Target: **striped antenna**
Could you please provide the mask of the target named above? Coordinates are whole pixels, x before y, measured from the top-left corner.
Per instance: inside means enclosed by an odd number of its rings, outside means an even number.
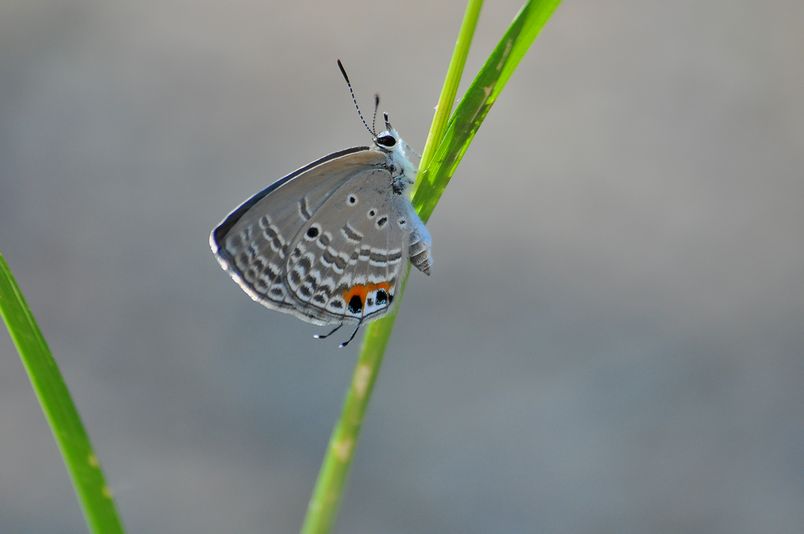
[[[380,97],[379,94],[375,94],[375,103],[373,115],[372,120],[372,129],[376,132],[376,118],[380,101]]]
[[[340,59],[338,59],[337,62],[339,68],[346,82],[353,101],[356,109],[361,120],[363,124],[372,136],[376,138],[376,134],[368,125],[362,114],[360,109],[354,92],[352,86],[345,69]]]

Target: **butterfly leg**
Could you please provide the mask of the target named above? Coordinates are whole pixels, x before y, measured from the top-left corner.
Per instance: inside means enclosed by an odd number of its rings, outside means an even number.
[[[341,323],[329,332],[325,334],[318,334],[314,335],[315,340],[316,339],[324,339],[330,336],[340,329],[343,325],[343,323]]]
[[[338,348],[343,348],[349,344],[354,338],[360,327],[362,323],[362,317],[348,339],[340,344]]]

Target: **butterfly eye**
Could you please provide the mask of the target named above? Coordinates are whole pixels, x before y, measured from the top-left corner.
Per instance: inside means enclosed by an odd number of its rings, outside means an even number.
[[[393,147],[396,143],[396,139],[391,135],[385,135],[377,138],[376,143],[382,146],[387,147]]]

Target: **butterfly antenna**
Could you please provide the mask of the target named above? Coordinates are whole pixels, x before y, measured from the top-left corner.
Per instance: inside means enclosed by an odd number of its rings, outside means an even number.
[[[329,332],[325,334],[318,334],[314,335],[315,340],[316,339],[323,339],[327,338],[333,334],[340,329],[343,325],[343,323],[341,323]]]
[[[391,131],[392,127],[389,121],[389,116],[387,112],[385,112],[383,113],[385,124],[387,129]]]
[[[372,120],[372,129],[375,133],[374,134],[376,137],[376,118],[380,101],[380,97],[379,94],[375,94],[375,103],[373,115]]]
[[[361,112],[354,92],[350,81],[343,65],[340,59],[338,59],[337,62],[339,68],[346,82],[353,101],[356,109],[361,120],[365,127],[373,137],[376,137],[376,133],[371,129],[369,127]]]

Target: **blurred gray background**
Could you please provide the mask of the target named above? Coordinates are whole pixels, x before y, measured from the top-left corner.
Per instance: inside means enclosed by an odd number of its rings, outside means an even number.
[[[798,533],[804,531],[804,237],[804,60],[804,4],[799,1],[586,1],[562,4],[487,118],[429,225],[437,261],[432,278],[414,272],[367,418],[336,533]],[[334,62],[343,57],[365,108],[376,90],[407,141],[421,150],[464,7],[462,2],[296,2],[177,0],[154,2],[5,0],[0,7],[0,243],[61,365],[131,533],[296,532],[360,345],[343,350],[310,337],[319,329],[256,305],[222,272],[208,250],[207,233],[228,211],[267,183],[328,152],[368,142]],[[9,338],[0,332],[0,533],[82,533],[86,530],[60,458]],[[518,9],[519,0],[486,4],[467,69],[470,79]]]

